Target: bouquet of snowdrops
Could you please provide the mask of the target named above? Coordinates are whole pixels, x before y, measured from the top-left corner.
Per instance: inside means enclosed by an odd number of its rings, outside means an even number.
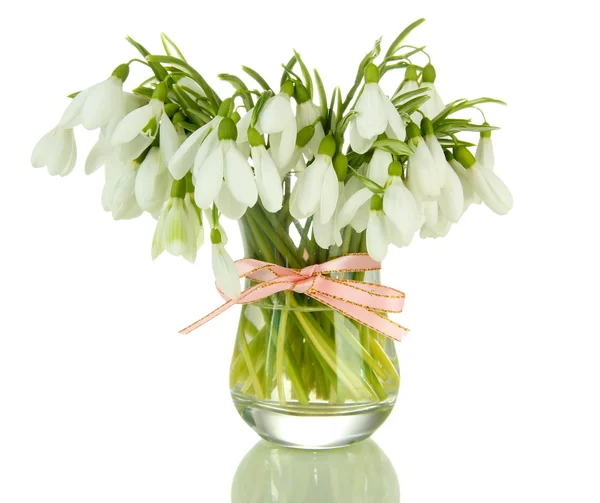
[[[345,93],[337,86],[328,94],[317,70],[310,71],[297,51],[285,65],[279,83],[269,83],[255,70],[242,66],[246,79],[225,73],[218,76],[233,87],[231,96],[221,97],[165,34],[161,35],[166,55],[151,55],[140,43],[128,39],[143,57],[118,66],[108,79],[75,94],[57,126],[40,140],[31,156],[34,168],[46,166],[51,175],[67,176],[77,163],[73,129],[80,125],[89,130],[99,129],[99,138],[85,161],[86,174],[106,168],[102,205],[116,219],[133,219],[148,211],[157,221],[152,246],[153,259],[165,251],[193,262],[207,232],[212,246],[212,266],[218,287],[227,298],[236,299],[241,293],[238,268],[226,250],[227,238],[221,223],[222,217],[240,221],[247,257],[296,269],[355,253],[368,253],[376,262],[385,258],[389,245],[408,246],[418,231],[423,238],[444,237],[472,203],[484,203],[497,214],[506,214],[512,206],[511,193],[495,173],[491,133],[497,128],[487,123],[478,105],[501,102],[492,98],[460,99],[445,104],[436,89],[436,72],[425,49],[404,44],[405,37],[424,20],[419,20],[407,27],[382,55],[380,39],[359,64],[355,79]],[[296,396],[308,400],[312,390],[327,395],[331,381],[341,373],[325,356],[329,321],[317,314],[298,316],[299,324],[287,323],[299,332],[301,340],[310,340],[314,364],[322,364],[321,382],[296,368],[293,386]],[[255,393],[270,396],[270,389],[281,389],[281,368],[272,371],[268,365],[302,364],[299,354],[261,361],[261,344],[257,342],[255,351],[241,346],[235,371]],[[357,349],[378,367],[367,380],[370,390],[378,391],[394,369],[383,351],[371,352],[359,343]],[[143,63],[150,72],[149,78],[127,93],[124,88],[131,64]],[[471,132],[481,134],[474,155],[461,134]],[[477,109],[483,117],[480,124],[459,115],[465,109]],[[241,331],[260,335],[260,324],[243,321]],[[278,303],[313,305],[287,293]],[[395,76],[396,85],[386,92],[379,83],[384,76]],[[350,389],[361,385],[346,375]],[[278,375],[272,383],[264,375]],[[264,323],[272,321],[266,313]]]

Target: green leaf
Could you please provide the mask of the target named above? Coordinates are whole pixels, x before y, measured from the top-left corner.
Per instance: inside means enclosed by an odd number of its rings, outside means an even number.
[[[325,134],[336,129],[337,122],[337,118],[334,109],[337,96],[337,91],[339,91],[339,87],[336,87],[332,95],[328,110],[326,124],[324,128]]]
[[[151,99],[154,91],[152,88],[141,86],[132,90],[132,93],[141,96]]]
[[[388,139],[380,139],[376,141],[373,145],[373,147],[393,154],[400,155],[412,155],[414,152],[412,148],[404,142],[396,139],[386,138]]]
[[[189,123],[187,122],[179,122],[178,125],[182,127],[186,130],[192,132],[193,132],[200,128],[199,127],[198,125]]]
[[[351,102],[363,79],[364,75],[364,71],[367,65],[373,61],[380,53],[381,47],[381,37],[375,43],[374,48],[364,57],[359,66],[355,80],[354,84],[350,90],[343,103],[341,109],[342,114],[343,114]]]
[[[491,98],[483,97],[476,99],[472,100],[460,99],[448,104],[433,120],[434,126],[442,120],[452,114],[461,110],[474,107],[480,104],[489,103],[493,103],[497,104],[506,105],[506,103],[500,100],[495,99]]]
[[[242,66],[242,70],[255,80],[265,91],[272,91],[271,87],[268,84],[264,78],[257,72],[251,68],[246,66]]]
[[[348,167],[356,178],[362,182],[366,187],[374,193],[379,194],[383,194],[385,189],[375,182],[364,176],[360,174],[357,170],[350,166]]]
[[[270,90],[263,93],[258,99],[253,111],[250,123],[250,127],[254,127],[257,122],[261,112],[269,98],[273,97],[273,92]]]
[[[218,75],[220,79],[225,81],[232,85],[238,92],[239,90],[242,97],[246,111],[248,111],[252,109],[254,105],[251,94],[248,91],[246,84],[238,77],[234,75],[222,73]]]
[[[280,88],[288,79],[289,71],[290,73],[293,69],[296,63],[296,56],[294,55],[288,62],[285,66],[284,64],[284,69],[280,82]]]
[[[454,139],[446,137],[441,137],[443,138],[438,137],[438,141],[442,147],[452,147],[456,146],[475,147],[475,144],[460,140],[455,141]]]
[[[146,57],[146,58],[149,63],[165,63],[173,65],[185,71],[192,79],[198,83],[215,109],[219,108],[221,100],[217,94],[202,76],[202,75],[186,62],[178,58],[172,56],[150,55]]]
[[[389,57],[394,55],[400,47],[405,38],[417,27],[422,24],[425,20],[425,18],[421,18],[408,26],[402,31],[390,46],[388,50],[385,55],[386,61]]]
[[[480,125],[468,123],[444,123],[435,126],[435,131],[436,135],[439,134],[453,135],[462,132],[477,132],[497,130],[500,129],[497,127]]]
[[[168,76],[168,73],[160,63],[161,62],[149,62],[149,66],[153,71],[158,80],[161,82]],[[150,54],[142,45],[137,42],[132,38],[128,36],[126,40],[135,47],[147,61]]]
[[[320,113],[322,120],[326,123],[327,113],[327,97],[325,89],[321,78],[317,70],[314,68],[315,79],[319,95]]]
[[[415,90],[404,93],[399,95],[392,100],[393,104],[396,105],[403,102],[408,100],[416,96],[423,95],[430,89],[427,88],[420,88]]]
[[[420,108],[422,104],[423,104],[431,98],[427,95],[422,95],[424,96],[419,96],[408,101],[398,106],[397,109],[399,113],[404,114],[410,115]]]
[[[192,122],[198,126],[202,126],[211,121],[211,117],[201,111],[189,108],[184,110],[186,114]]]
[[[335,129],[337,138],[340,140],[342,139],[351,119],[359,113],[355,111],[351,111],[351,112],[340,120]]]
[[[311,75],[308,69],[301,58],[300,54],[294,50],[295,57],[301,69],[303,77],[304,83],[309,93],[310,98],[313,99],[313,83]]]
[[[162,43],[167,55],[176,57],[184,61],[186,61],[183,55],[177,46],[165,33],[161,33],[161,39]]]

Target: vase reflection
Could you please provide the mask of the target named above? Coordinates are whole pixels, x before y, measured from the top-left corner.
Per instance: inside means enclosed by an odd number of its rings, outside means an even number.
[[[255,445],[241,461],[234,478],[232,488],[232,503],[336,503],[340,502],[365,503],[400,503],[400,492],[398,479],[391,462],[379,446],[372,439],[343,448],[330,450],[313,451],[290,449],[263,441]]]

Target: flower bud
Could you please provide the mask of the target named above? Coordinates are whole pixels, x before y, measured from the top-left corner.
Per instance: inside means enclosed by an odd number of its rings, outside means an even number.
[[[380,72],[378,66],[370,62],[366,67],[364,73],[365,83],[378,83],[380,79]]]
[[[237,140],[237,128],[235,123],[232,119],[228,117],[224,117],[221,121],[219,125],[218,132],[218,140]]]
[[[321,142],[318,150],[318,154],[325,155],[329,156],[330,158],[334,157],[336,150],[336,144],[335,140],[331,134],[325,136]]]
[[[480,132],[480,137],[483,138],[491,138],[492,134],[492,130],[491,129],[489,130]],[[489,127],[489,123],[485,122],[484,121],[483,126]]]
[[[422,120],[421,124],[421,128],[422,136],[424,137],[429,136],[433,136],[434,134],[434,130],[432,122],[429,118],[425,117]]]
[[[167,98],[168,92],[168,87],[166,83],[162,82],[158,84],[153,93],[152,98],[160,101],[165,102]]]
[[[348,160],[346,156],[342,153],[337,153],[333,159],[333,166],[335,170],[339,182],[344,182],[347,174],[348,166]]]
[[[114,76],[118,78],[123,82],[125,82],[128,77],[129,73],[129,65],[127,64],[122,64],[115,68],[116,69],[112,72],[112,76]]]
[[[211,243],[217,245],[215,244],[219,244],[223,241],[222,240],[221,234],[218,228],[212,228],[210,234]]]
[[[280,93],[281,92],[286,94],[291,97],[294,95],[294,84],[291,80],[287,80],[281,87]]]
[[[426,83],[434,83],[436,79],[436,71],[434,67],[434,66],[429,63],[424,67],[423,72],[423,82]]]
[[[394,162],[391,162],[388,168],[388,175],[391,177],[402,177],[404,170],[403,164],[401,162],[397,161],[392,161]]]
[[[407,139],[409,139],[416,138],[421,136],[421,132],[419,127],[413,122],[412,121],[407,125],[406,129],[406,133]]]
[[[237,124],[240,121],[241,117],[239,113],[236,109],[231,115],[232,120]]]
[[[451,151],[446,149],[445,148],[444,153],[445,157],[448,162],[449,162],[455,159]]]
[[[296,144],[299,148],[303,148],[310,142],[313,137],[315,133],[315,127],[312,125],[308,125],[300,130],[297,134]]]
[[[185,179],[179,180],[174,180],[172,185],[170,194],[172,198],[179,198],[184,199],[186,192],[186,187],[187,183]]]
[[[295,84],[294,97],[298,104],[304,103],[310,100],[310,95],[307,89],[302,82],[298,82]]]
[[[169,118],[172,118],[179,109],[178,105],[174,103],[166,103],[164,109],[165,107],[165,112]]]
[[[466,147],[462,146],[455,146],[453,151],[455,159],[466,169],[470,169],[475,163],[476,165],[476,160],[472,153]]]
[[[222,117],[228,117],[230,114],[232,110],[233,106],[233,100],[230,98],[225,98],[227,99],[223,100],[220,106],[218,111],[218,115]]]
[[[414,65],[410,65],[406,67],[405,76],[405,80],[409,80],[416,81],[418,80],[418,75],[416,67]]]
[[[263,136],[259,133],[257,129],[253,127],[250,127],[247,132],[248,141],[251,147],[255,147],[264,146],[265,144]]]
[[[179,124],[180,123],[185,122],[185,117],[182,112],[178,111],[173,115],[172,119],[172,123],[175,125]]]
[[[380,195],[376,194],[374,194],[371,199],[370,208],[373,211],[382,211],[383,209],[383,199]]]

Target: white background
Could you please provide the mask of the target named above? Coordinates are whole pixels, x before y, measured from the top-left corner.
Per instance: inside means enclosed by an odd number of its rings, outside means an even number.
[[[115,222],[101,210],[102,173],[86,179],[81,162],[96,135],[77,130],[81,161],[73,174],[61,180],[29,167],[30,152],[38,138],[56,124],[67,102],[64,96],[106,78],[116,65],[136,55],[123,38],[127,33],[158,52],[160,30],[172,36],[190,60],[222,92],[228,88],[214,77],[247,63],[275,82],[295,47],[311,67],[318,67],[329,91],[337,83],[347,90],[360,60],[380,34],[388,44],[404,26],[421,16],[429,18],[407,42],[427,45],[438,71],[438,86],[445,100],[491,96],[507,100],[509,108],[487,107],[489,121],[504,128],[495,135],[497,171],[514,192],[515,208],[507,217],[498,217],[484,207],[473,207],[445,240],[416,241],[409,249],[394,250],[384,264],[384,281],[408,293],[402,322],[413,330],[399,347],[403,380],[399,401],[391,417],[374,438],[395,466],[403,502],[600,502],[600,456],[598,282],[598,191],[600,175],[597,146],[598,101],[597,54],[600,44],[592,2],[470,1],[411,3],[373,0],[368,2],[135,2],[106,0],[96,3],[56,0],[49,2],[15,2],[3,8],[2,53],[2,97],[0,195],[0,499],[3,503],[40,502],[228,502],[236,466],[258,439],[236,414],[228,394],[228,368],[239,310],[233,309],[193,335],[180,337],[176,331],[217,305],[220,299],[213,289],[207,248],[194,266],[165,255],[153,264],[149,253],[154,224],[149,216],[130,222]],[[130,83],[144,77],[137,68]]]

